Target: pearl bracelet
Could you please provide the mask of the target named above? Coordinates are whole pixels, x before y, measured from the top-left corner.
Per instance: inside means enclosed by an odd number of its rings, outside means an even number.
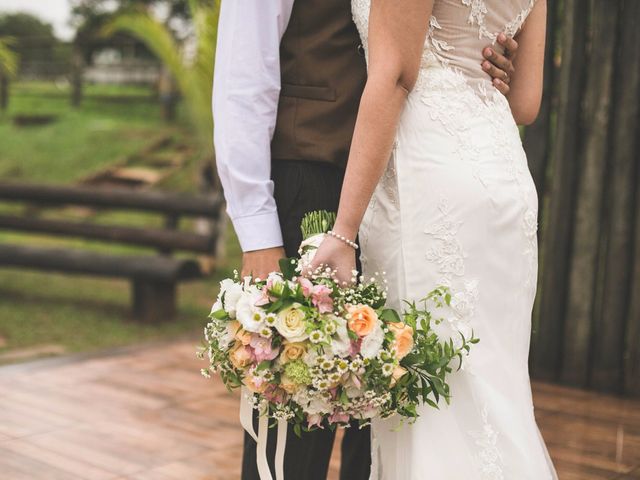
[[[329,235],[345,243],[349,246],[356,250],[359,248],[358,244],[337,233],[332,230],[328,230],[330,231],[327,231],[327,235]]]

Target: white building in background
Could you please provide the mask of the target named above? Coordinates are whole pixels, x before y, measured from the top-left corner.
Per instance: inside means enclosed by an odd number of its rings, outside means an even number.
[[[93,56],[91,64],[85,68],[83,74],[84,80],[91,83],[110,84],[142,84],[155,85],[159,80],[161,70],[161,66],[156,60],[124,56],[121,51],[114,49],[105,49],[98,52]]]

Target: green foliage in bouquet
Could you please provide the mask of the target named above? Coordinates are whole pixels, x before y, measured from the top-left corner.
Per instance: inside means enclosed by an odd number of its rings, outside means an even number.
[[[301,223],[301,228],[303,236],[303,239],[307,239],[315,235],[325,233],[332,229],[336,219],[336,213],[323,210],[311,212],[305,215]]]

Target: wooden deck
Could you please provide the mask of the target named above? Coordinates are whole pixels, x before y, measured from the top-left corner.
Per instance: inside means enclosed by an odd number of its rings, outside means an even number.
[[[100,356],[60,358],[0,368],[0,479],[5,480],[29,480],[124,479],[139,480],[238,479],[242,436],[238,420],[238,397],[227,393],[219,383],[205,380],[198,374],[202,363],[194,355],[196,341],[179,341],[174,343],[124,350]],[[538,420],[562,480],[640,479],[640,402],[595,394],[543,384],[535,384],[535,395]],[[330,478],[336,479],[339,458],[333,457]]]

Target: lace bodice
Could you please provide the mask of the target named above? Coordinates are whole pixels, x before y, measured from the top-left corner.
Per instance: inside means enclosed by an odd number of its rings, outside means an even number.
[[[495,50],[502,53],[503,49],[496,41],[499,33],[504,32],[509,36],[513,36],[518,32],[535,4],[535,0],[435,0],[423,56],[421,77],[429,66],[441,66],[450,68],[463,75],[469,83],[481,91],[490,83],[490,77],[481,69],[482,49],[492,43]],[[352,6],[354,21],[360,33],[365,51],[367,53],[368,20],[371,0],[352,0]]]

